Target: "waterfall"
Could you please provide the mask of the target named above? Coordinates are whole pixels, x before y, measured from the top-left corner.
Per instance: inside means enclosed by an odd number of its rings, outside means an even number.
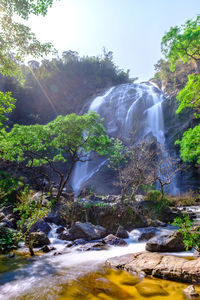
[[[109,135],[111,136],[120,138],[124,142],[129,143],[134,132],[134,138],[138,141],[145,138],[149,134],[157,139],[167,153],[165,147],[164,124],[162,104],[164,100],[164,95],[158,88],[147,82],[148,83],[132,84],[123,84],[109,89],[101,96],[96,97],[91,103],[88,111],[96,111],[104,120],[104,125]],[[76,194],[83,188],[85,183],[96,173],[99,171],[106,162],[105,158],[95,158],[96,159],[83,163],[79,162],[76,164],[74,174],[73,172],[72,186]]]

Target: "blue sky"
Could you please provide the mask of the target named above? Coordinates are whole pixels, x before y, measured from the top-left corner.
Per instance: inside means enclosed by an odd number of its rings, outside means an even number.
[[[162,37],[169,29],[172,26],[183,24],[188,19],[195,18],[200,12],[200,0],[61,0],[54,3],[53,7],[49,10],[48,14],[45,18],[32,16],[28,23],[41,41],[51,41],[61,54],[65,50],[75,50],[81,55],[97,56],[101,54],[103,47],[114,52],[114,59],[116,63],[120,68],[129,69],[132,77],[139,77],[139,81],[147,80],[153,76],[155,63],[161,58],[160,45]]]

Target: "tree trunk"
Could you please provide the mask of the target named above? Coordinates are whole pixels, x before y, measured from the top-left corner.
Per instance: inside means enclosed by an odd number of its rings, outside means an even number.
[[[67,173],[66,177],[63,180],[63,177],[61,178],[60,185],[59,184],[58,192],[56,196],[56,198],[57,202],[60,198],[62,194],[62,192],[67,183],[68,182],[74,167],[75,163],[76,162],[72,162],[72,164],[68,172]]]
[[[28,240],[28,246],[31,257],[32,256],[36,255],[34,253],[34,252],[32,244],[30,240],[30,237]]]

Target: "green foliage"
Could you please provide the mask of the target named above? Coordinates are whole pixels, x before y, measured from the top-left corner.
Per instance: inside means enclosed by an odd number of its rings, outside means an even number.
[[[11,16],[15,13],[17,14],[24,19],[27,19],[30,14],[40,15],[45,16],[49,7],[51,7],[53,3],[53,0],[35,0],[37,1],[29,0],[17,0],[19,1],[13,0],[1,0],[1,9],[6,10],[9,15]]]
[[[183,63],[189,62],[193,60],[197,61],[200,60],[200,16],[196,16],[198,17],[194,20],[189,20],[184,24],[180,26],[171,27],[168,33],[163,36],[161,46],[162,52],[171,64],[171,69],[174,70],[176,65],[179,60],[183,60]]]
[[[110,167],[116,170],[122,165],[126,164],[131,154],[130,148],[129,150],[128,147],[124,146],[121,140],[117,138],[117,139],[114,140],[113,148],[114,150],[112,156],[110,157],[109,166]]]
[[[15,99],[11,97],[11,93],[9,92],[6,93],[0,92],[0,131],[3,124],[3,122],[7,121],[8,119],[6,115],[7,114],[11,112],[15,107],[14,103],[15,103],[16,100]],[[2,133],[1,131],[0,134]]]
[[[16,197],[16,193],[23,185],[24,184],[20,181],[16,179],[15,179],[8,174],[4,172],[1,171],[0,174],[0,207],[5,205],[8,202],[12,201],[12,194],[14,193]],[[16,200],[15,198],[14,200]]]
[[[17,244],[17,242],[16,233],[12,230],[8,228],[0,227],[0,254],[5,253],[16,248]]]
[[[17,1],[13,0],[10,1],[6,0],[2,0],[0,4],[1,16],[0,23],[1,29],[1,33],[0,40],[1,38],[0,61],[0,73],[6,76],[13,76],[22,82],[22,74],[20,64],[27,55],[30,55],[34,57],[38,57],[45,53],[45,55],[52,50],[52,45],[49,43],[41,44],[37,39],[35,35],[31,32],[30,28],[20,23],[12,21],[13,12],[26,19],[27,19],[30,14],[40,15],[45,15],[49,6],[51,6],[53,1],[51,0],[46,1],[42,0],[35,1],[29,0],[21,0]]]
[[[150,192],[154,192],[153,188],[154,189],[155,188],[154,184],[144,184],[146,185],[141,185],[140,188],[146,193]]]
[[[145,197],[145,200],[156,202],[159,202],[161,200],[161,196],[162,196],[160,191],[158,190],[150,190],[152,191],[148,191]]]
[[[153,212],[153,214],[157,214],[160,215],[166,212],[166,211],[171,204],[170,200],[165,196],[162,196],[162,193],[158,190],[153,190],[151,191],[150,191],[146,194],[145,199],[146,201],[150,201],[149,207]]]
[[[16,162],[31,170],[35,170],[35,167],[40,167],[46,165],[60,178],[58,197],[67,183],[69,179],[74,166],[77,161],[81,161],[84,162],[88,160],[87,154],[89,151],[93,151],[102,156],[116,155],[116,151],[114,144],[114,140],[109,138],[103,126],[103,122],[95,112],[89,112],[91,113],[80,116],[75,114],[64,116],[59,116],[54,120],[45,125],[34,125],[26,126],[14,125],[13,129],[9,132],[5,133],[4,137],[0,142],[0,159]],[[57,163],[64,163],[68,161],[69,165],[65,173],[60,172]],[[44,177],[49,177],[46,173]]]
[[[188,76],[188,80],[186,86],[181,90],[177,96],[177,98],[179,102],[179,106],[176,112],[179,113],[183,111],[184,109],[188,108],[192,108],[195,112],[194,114],[196,118],[199,118],[200,116],[200,74],[197,75],[193,74]]]
[[[22,24],[13,21],[11,17],[5,14],[0,18],[1,32],[1,38],[0,61],[0,73],[6,76],[14,77],[23,83],[22,76],[22,72],[20,66],[26,56],[30,55],[34,57],[39,57],[43,54],[48,54],[52,49],[52,44],[48,43],[42,44],[38,41],[34,33],[31,32],[30,28]]]
[[[108,148],[111,144],[109,137],[105,134],[105,130],[102,124],[102,120],[98,120],[99,116],[94,112],[90,112],[89,114],[84,114],[82,117],[75,114],[64,116],[59,116],[54,120],[45,125],[39,125],[21,126],[16,124],[10,132],[6,134],[4,139],[0,143],[2,151],[0,157],[5,160],[21,162],[26,162],[26,166],[30,167],[34,166],[36,167],[57,162],[66,162],[67,160],[66,154],[75,161],[82,160],[86,160],[86,153],[91,150],[95,151],[100,155],[104,155],[108,152]]]
[[[194,221],[190,219],[188,215],[184,215],[184,213],[182,217],[183,218],[177,217],[172,224],[173,225],[178,227],[180,229],[176,230],[181,233],[183,237],[184,245],[185,243],[186,250],[188,250],[191,248],[193,248],[197,250],[198,251],[200,251],[200,227],[194,227]]]
[[[31,228],[38,220],[42,220],[50,211],[52,206],[53,201],[50,201],[48,205],[44,206],[43,207],[42,200],[42,195],[40,200],[38,201],[33,198],[34,192],[32,191],[27,187],[26,187],[23,192],[22,191],[20,195],[18,198],[18,202],[14,211],[18,213],[20,217],[20,219],[17,223],[18,227],[18,240],[23,239],[25,242],[29,234]]]
[[[181,140],[177,140],[176,143],[180,145],[180,153],[181,157],[184,162],[188,161],[190,162],[194,162],[196,161],[199,165],[200,161],[200,124],[192,128],[191,128],[183,133],[183,136]]]
[[[199,73],[200,61],[200,15],[194,20],[189,20],[181,26],[172,27],[168,33],[163,37],[162,42],[162,51],[165,56],[171,64],[172,71],[174,71],[177,64],[180,59],[183,63],[190,62],[195,62],[197,66],[197,72]],[[198,74],[193,74],[188,76],[188,80],[185,86],[179,93],[177,97],[179,102],[179,106],[177,110],[177,114],[181,112],[187,108],[192,108],[194,112],[194,116],[199,119],[200,115],[200,75]],[[200,126],[198,125],[195,127],[190,129],[184,133],[181,140],[175,142],[180,145],[180,149],[181,157],[184,161],[195,162],[200,163]]]

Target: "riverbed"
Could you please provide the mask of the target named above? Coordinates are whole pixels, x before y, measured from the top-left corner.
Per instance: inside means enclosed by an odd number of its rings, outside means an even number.
[[[47,254],[38,253],[35,257],[30,258],[28,254],[23,252],[23,248],[16,253],[15,257],[11,258],[8,256],[0,256],[0,300],[25,300],[66,299],[146,299],[147,296],[151,299],[174,299],[179,300],[184,299],[182,291],[188,285],[163,280],[148,278],[139,278],[129,274],[124,271],[118,271],[105,268],[105,262],[108,258],[136,252],[145,251],[145,246],[146,242],[138,242],[138,238],[145,228],[137,229],[130,232],[127,241],[129,246],[123,247],[111,247],[107,250],[95,251],[88,251],[80,252],[76,247],[72,248],[66,248],[66,242],[57,239],[56,230],[56,225],[52,225],[52,229],[49,235],[52,245],[57,249]],[[173,227],[168,226],[167,228],[157,228],[157,234],[164,233],[168,231],[172,231]],[[183,253],[173,253],[174,255],[191,257],[191,253],[181,252]],[[141,292],[141,286],[148,286],[145,288],[156,292]],[[129,285],[125,279],[129,277]]]

